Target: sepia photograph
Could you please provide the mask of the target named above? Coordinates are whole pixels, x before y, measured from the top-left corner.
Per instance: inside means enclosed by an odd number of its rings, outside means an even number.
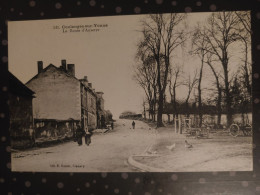
[[[15,172],[190,172],[253,171],[252,120],[252,85],[251,20],[249,11],[224,11],[219,12],[175,13],[57,19],[17,21],[8,21],[9,102],[10,116],[11,158],[11,170]]]

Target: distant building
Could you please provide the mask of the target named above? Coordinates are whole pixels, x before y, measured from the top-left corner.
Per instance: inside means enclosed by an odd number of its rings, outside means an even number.
[[[126,112],[121,113],[119,117],[121,119],[135,119],[136,120],[142,118],[142,114],[137,114],[133,112],[129,111],[124,111]]]
[[[66,64],[66,60],[61,60],[61,67],[57,67],[52,64],[43,69],[43,62],[38,60],[38,74],[28,81],[26,85],[36,92],[36,97],[33,101],[33,112],[36,128],[36,137],[47,136],[72,136],[75,131],[77,123],[81,123],[84,129],[87,125],[91,129],[96,129],[96,96],[94,91],[91,87],[81,80],[77,79],[75,76],[75,64]]]
[[[11,73],[9,72],[9,104],[10,124],[10,128],[11,142],[12,148],[25,148],[33,145],[35,140],[34,138],[33,119],[32,100],[34,97],[34,92],[26,86]]]

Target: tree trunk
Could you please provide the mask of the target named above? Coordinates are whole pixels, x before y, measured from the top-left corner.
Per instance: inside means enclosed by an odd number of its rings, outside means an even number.
[[[251,87],[249,79],[250,75],[249,77],[249,72],[247,67],[248,59],[247,61],[248,57],[248,48],[247,43],[244,39],[245,45],[245,63],[244,67],[245,71],[245,82],[248,94],[251,94]]]
[[[221,120],[222,110],[221,106],[222,96],[222,90],[219,82],[219,78],[216,72],[210,62],[208,62],[208,64],[212,71],[215,77],[216,81],[216,85],[218,92],[218,96],[216,105],[217,109],[217,126],[219,127],[221,124]]]
[[[144,107],[144,119],[146,119],[146,112],[145,103],[143,107]]]
[[[229,127],[232,123],[232,114],[233,116],[231,105],[232,102],[231,101],[229,86],[228,77],[227,63],[224,62],[223,67],[224,67],[224,71],[225,87],[226,102],[226,106],[227,120],[227,126]]]
[[[158,105],[157,121],[157,127],[161,127],[165,126],[163,124],[162,118],[163,110],[163,101],[164,97],[162,93],[160,92],[159,96]]]
[[[201,64],[199,79],[198,86],[198,104],[199,120],[199,127],[203,126],[202,125],[202,120],[203,116],[202,109],[202,104],[201,85],[203,71],[204,59],[204,55],[202,55]]]
[[[218,86],[218,92],[217,107],[217,126],[219,127],[221,124],[221,113],[222,115],[221,103],[222,95],[221,90]]]
[[[173,103],[174,117],[178,116],[177,115],[177,111],[176,98],[176,86],[174,86],[173,93]]]
[[[190,116],[189,107],[188,101],[186,101],[185,104],[185,109],[186,107],[185,113],[186,111],[186,117],[189,117]]]
[[[156,116],[156,100],[154,100],[153,105],[153,119],[154,123],[156,120],[155,118],[156,118],[155,114]]]

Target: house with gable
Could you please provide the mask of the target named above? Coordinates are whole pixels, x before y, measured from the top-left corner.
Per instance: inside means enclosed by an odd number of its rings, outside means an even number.
[[[72,137],[75,132],[77,124],[81,124],[84,129],[87,125],[90,130],[96,128],[96,118],[95,111],[88,109],[89,99],[92,99],[94,105],[96,97],[94,90],[88,86],[81,80],[77,79],[75,76],[75,64],[66,64],[66,60],[61,60],[61,67],[57,67],[52,64],[49,65],[45,68],[43,68],[43,62],[38,60],[38,73],[26,83],[26,86],[33,90],[36,94],[33,100],[33,113],[35,126],[36,138],[44,136],[49,137]],[[91,121],[95,119],[95,123]],[[88,118],[95,118],[91,120]]]

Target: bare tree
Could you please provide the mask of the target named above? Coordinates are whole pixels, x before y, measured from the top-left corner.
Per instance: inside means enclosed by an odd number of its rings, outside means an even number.
[[[223,91],[220,81],[220,75],[215,69],[213,65],[212,54],[207,54],[206,59],[206,63],[210,68],[215,78],[215,82],[217,90],[217,95],[218,93],[217,98],[216,104],[217,112],[217,126],[219,127],[221,124],[221,120],[222,110],[221,106],[222,100],[222,89]]]
[[[248,34],[252,34],[251,28],[251,24],[250,13],[249,11],[236,11],[235,13],[241,23],[243,28]]]
[[[229,64],[230,56],[230,47],[232,43],[236,42],[239,38],[237,34],[237,29],[236,29],[240,22],[239,18],[237,17],[235,13],[231,12],[219,12],[212,14],[208,21],[208,26],[206,31],[204,35],[209,46],[207,51],[216,57],[221,63],[224,75],[225,97],[226,108],[227,114],[227,125],[229,126],[232,122],[232,114],[233,116],[232,107],[232,102],[230,92]]]
[[[143,34],[143,39],[141,42],[142,47],[147,49],[152,53],[157,65],[157,76],[158,100],[157,128],[163,126],[162,120],[163,106],[165,96],[165,92],[168,82],[168,78],[170,63],[171,55],[175,49],[185,41],[184,30],[178,30],[177,27],[185,18],[185,14],[165,14],[167,15],[159,14],[152,14],[147,17],[142,23],[144,27],[142,32]]]
[[[156,85],[156,81],[157,71],[155,62],[153,57],[146,51],[140,46],[139,45],[138,50],[138,51],[136,55],[137,64],[134,68],[134,79],[143,89],[145,93],[149,106],[149,119],[152,114],[154,120],[154,108],[155,108],[154,104],[156,103],[155,98],[156,100],[156,93],[157,88]]]
[[[245,55],[244,56],[242,60],[245,63],[242,65],[243,75],[243,81],[242,81],[245,86],[247,90],[248,94],[251,94],[251,79],[250,81],[251,75],[250,76],[251,70],[251,63],[249,63],[248,55],[250,50],[251,42],[251,36],[252,32],[251,31],[250,12],[246,11],[242,11],[238,12],[235,12],[235,13],[239,20],[241,24],[242,25],[237,26],[237,34],[244,46],[244,48],[241,52]]]
[[[204,35],[205,33],[205,29],[200,27],[199,25],[198,25],[192,35],[192,50],[191,52],[199,57],[200,59],[201,64],[200,65],[197,90],[198,90],[198,104],[199,122],[199,127],[203,126],[202,125],[202,120],[203,116],[202,109],[202,91],[201,86],[203,74],[203,70],[205,57],[207,53],[208,48],[208,44]]]
[[[148,119],[146,117],[146,102],[147,101],[143,100],[143,105],[142,103],[143,109],[143,111],[144,119]],[[150,117],[150,116],[149,115],[149,117]]]
[[[173,117],[178,116],[177,104],[176,99],[176,91],[177,87],[178,87],[183,84],[180,81],[179,83],[179,79],[181,75],[181,66],[177,65],[172,68],[170,68],[169,73],[170,77],[169,80],[169,91],[171,98],[171,103],[173,107]]]
[[[191,94],[191,93],[193,89],[196,85],[198,83],[198,79],[197,70],[196,70],[192,78],[190,73],[187,79],[185,84],[183,85],[186,85],[188,89],[187,97],[186,97],[185,101],[186,113],[189,118],[190,113],[189,112],[189,101]]]

